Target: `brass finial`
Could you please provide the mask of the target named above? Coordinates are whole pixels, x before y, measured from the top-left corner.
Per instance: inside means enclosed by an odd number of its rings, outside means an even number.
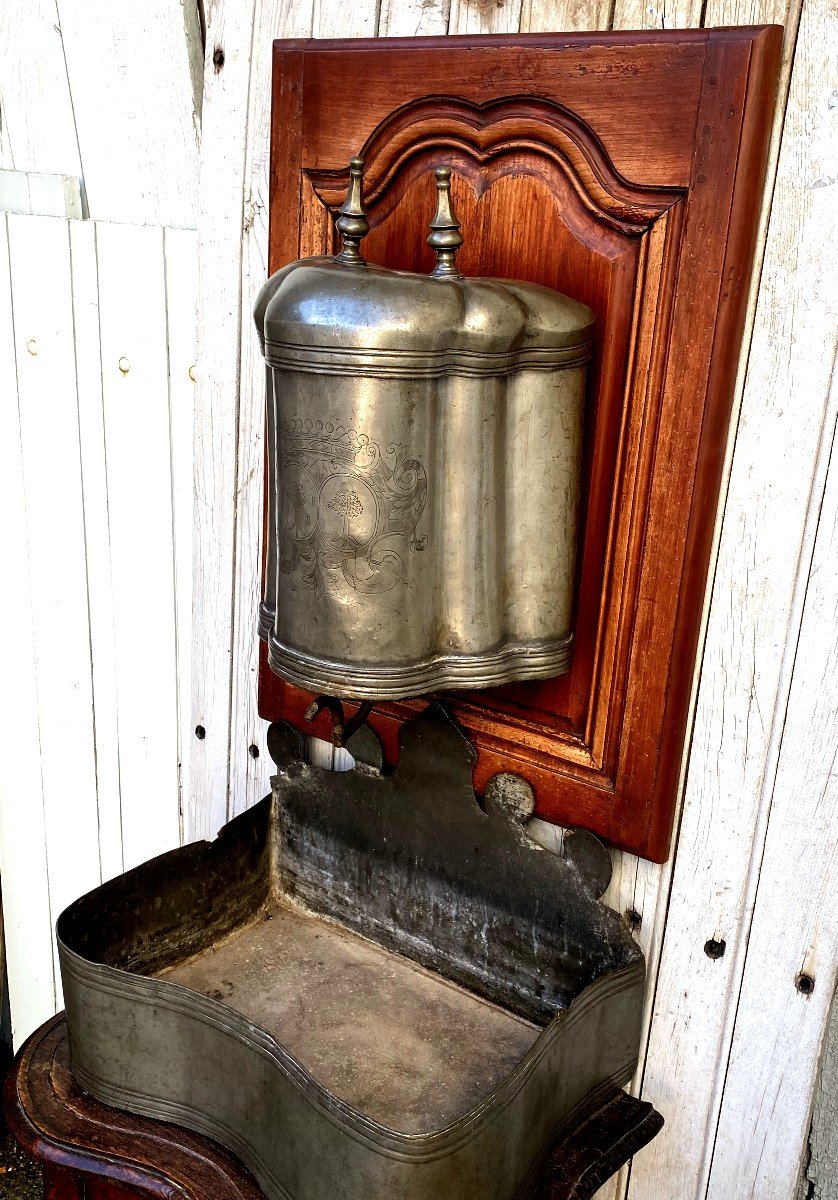
[[[451,170],[446,167],[438,167],[435,172],[438,195],[437,211],[430,225],[432,231],[427,240],[436,253],[436,265],[432,273],[434,278],[461,278],[462,276],[456,264],[456,253],[464,241],[460,231],[460,224],[453,211],[450,190]]]
[[[335,257],[336,261],[351,265],[365,265],[365,261],[359,252],[360,242],[369,231],[369,226],[363,204],[363,158],[353,157],[349,164],[350,180],[346,198],[336,222],[336,227],[343,237],[343,248]]]

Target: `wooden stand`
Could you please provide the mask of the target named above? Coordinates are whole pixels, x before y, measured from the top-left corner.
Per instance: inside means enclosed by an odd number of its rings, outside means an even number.
[[[18,1054],[5,1086],[5,1110],[9,1125],[19,1144],[43,1166],[46,1200],[129,1200],[133,1197],[158,1197],[162,1200],[263,1200],[263,1195],[250,1175],[231,1154],[207,1139],[170,1124],[137,1117],[102,1104],[87,1096],[75,1083],[69,1071],[66,1023],[59,1015],[33,1034]],[[652,1106],[622,1093],[553,1147],[536,1191],[537,1200],[586,1200],[638,1150],[648,1143],[664,1123]]]

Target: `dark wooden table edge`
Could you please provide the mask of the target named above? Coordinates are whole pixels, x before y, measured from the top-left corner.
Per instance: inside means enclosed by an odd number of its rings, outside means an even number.
[[[61,1013],[36,1030],[19,1050],[5,1081],[3,1104],[9,1129],[21,1147],[49,1172],[58,1173],[71,1182],[100,1181],[165,1200],[257,1200],[263,1195],[254,1180],[234,1156],[209,1139],[168,1123],[133,1116],[100,1104],[71,1084],[78,1105],[68,1108],[54,1088],[49,1090],[43,1109],[33,1110],[31,1082],[53,1078],[56,1058],[66,1040],[66,1024]],[[533,1200],[590,1200],[603,1184],[656,1136],[665,1121],[652,1105],[621,1091],[586,1120],[559,1138],[547,1155],[532,1196]],[[181,1167],[175,1179],[164,1168],[136,1158],[138,1141],[150,1139],[158,1146],[177,1148],[185,1163],[194,1162],[194,1177]],[[61,1136],[53,1128],[71,1117],[78,1123],[73,1137]],[[100,1114],[113,1113],[125,1126],[103,1121]]]

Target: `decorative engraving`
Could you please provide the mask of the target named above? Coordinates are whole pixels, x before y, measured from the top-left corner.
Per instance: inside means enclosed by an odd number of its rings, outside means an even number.
[[[376,595],[391,590],[404,574],[403,550],[422,551],[428,539],[416,537],[415,529],[423,511],[428,490],[425,469],[400,443],[388,444],[383,456],[379,445],[367,435],[326,422],[295,418],[281,423],[279,444],[280,512],[280,570],[287,575],[299,572],[302,582],[312,589],[336,590],[347,584],[355,591]]]

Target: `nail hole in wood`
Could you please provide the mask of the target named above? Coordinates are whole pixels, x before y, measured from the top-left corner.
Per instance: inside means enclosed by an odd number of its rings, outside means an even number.
[[[223,48],[217,46],[213,54],[213,65],[216,74],[220,73],[224,66],[225,60],[225,54]]]
[[[252,759],[256,760],[260,757],[260,752],[259,747],[255,744],[250,744],[248,751]]]
[[[809,996],[813,993],[815,986],[815,978],[804,971],[796,976],[795,985],[798,991],[805,996]]]
[[[195,733],[196,737],[200,740],[204,740],[206,736],[206,731],[204,727],[200,724],[195,727]]]
[[[724,955],[726,948],[726,942],[722,939],[709,939],[704,946],[704,951],[707,956],[713,960],[718,960]]]
[[[625,911],[624,917],[629,929],[633,931],[639,929],[642,923],[642,917],[635,908],[630,908]]]

